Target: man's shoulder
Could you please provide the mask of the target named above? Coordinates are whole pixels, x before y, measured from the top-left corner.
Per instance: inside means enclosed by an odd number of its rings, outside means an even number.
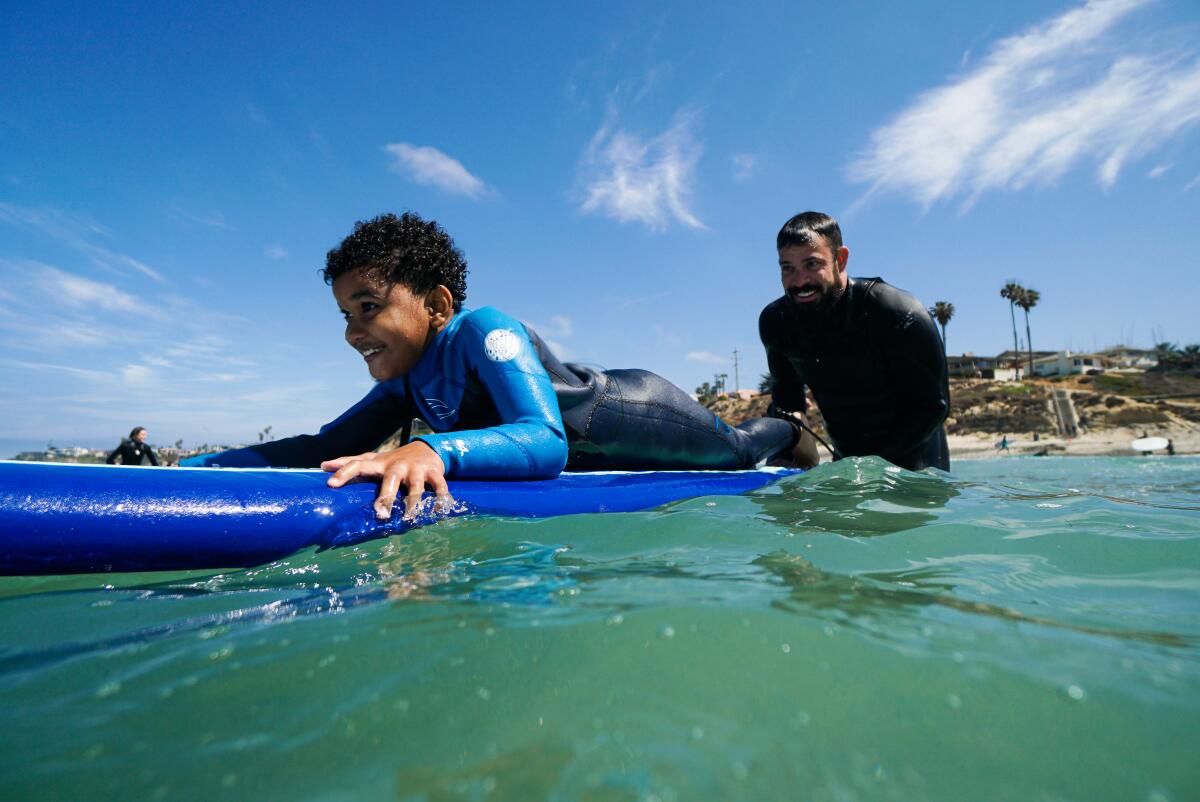
[[[862,291],[859,308],[861,317],[868,329],[880,336],[889,337],[900,331],[913,333],[920,332],[923,336],[933,339],[938,339],[937,331],[929,312],[915,296],[878,278],[856,279]]]
[[[781,315],[784,311],[789,300],[785,294],[777,298],[765,306],[760,315],[760,318],[769,315]]]
[[[898,306],[913,305],[920,306],[919,301],[909,292],[893,285],[879,277],[854,277],[853,281],[860,286],[864,294],[873,304]]]
[[[915,311],[926,312],[925,308],[915,296],[908,292],[892,285],[878,277],[866,278],[856,278],[852,280],[860,287],[864,301],[868,308],[903,315]]]
[[[760,334],[765,337],[768,333],[772,333],[783,329],[788,307],[789,299],[785,296],[781,296],[770,303],[761,311],[759,319]]]

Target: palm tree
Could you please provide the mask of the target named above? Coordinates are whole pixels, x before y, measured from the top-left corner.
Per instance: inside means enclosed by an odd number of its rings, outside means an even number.
[[[1017,331],[1015,321],[1015,306],[1017,299],[1024,290],[1024,289],[1018,282],[1009,280],[1002,288],[1000,292],[1001,297],[1009,301],[1010,305],[1010,315],[1014,340],[1014,355],[1019,354]],[[1018,362],[1019,358],[1013,361]]]
[[[1183,348],[1180,354],[1180,358],[1181,366],[1185,369],[1194,369],[1200,361],[1200,345],[1194,344],[1189,344]]]
[[[1164,371],[1174,369],[1178,366],[1182,359],[1183,354],[1180,348],[1174,343],[1167,341],[1154,344],[1154,353],[1157,364],[1157,370]]]
[[[1036,306],[1040,298],[1040,294],[1034,289],[1022,288],[1015,302],[1019,306],[1024,310],[1026,327],[1027,332],[1026,341],[1029,351],[1029,375],[1033,376],[1033,353],[1028,316],[1029,310]]]
[[[937,301],[928,311],[933,318],[940,324],[942,332],[943,351],[946,355],[946,337],[945,328],[954,315],[955,309],[952,303],[944,301]]]

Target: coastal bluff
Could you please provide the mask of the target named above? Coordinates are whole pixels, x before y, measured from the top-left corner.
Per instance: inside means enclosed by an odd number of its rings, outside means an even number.
[[[1113,373],[1020,381],[996,381],[976,379],[950,379],[951,411],[945,423],[954,459],[993,456],[1001,439],[1007,437],[1009,454],[1133,455],[1128,443],[1144,434],[1171,439],[1178,454],[1200,453],[1200,378],[1189,374],[1147,372],[1143,373]],[[705,401],[705,406],[734,426],[751,417],[764,415],[771,400],[767,393],[744,398],[724,395]],[[819,409],[810,397],[810,425],[824,437],[826,431]]]

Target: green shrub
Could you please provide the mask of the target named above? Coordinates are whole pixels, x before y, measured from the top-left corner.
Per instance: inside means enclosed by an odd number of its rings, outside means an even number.
[[[1101,374],[1094,377],[1097,388],[1106,392],[1132,396],[1148,394],[1139,376],[1116,374]]]

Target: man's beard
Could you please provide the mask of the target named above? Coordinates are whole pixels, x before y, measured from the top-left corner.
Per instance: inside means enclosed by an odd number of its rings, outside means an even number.
[[[795,293],[789,292],[788,297],[797,319],[802,328],[809,332],[814,333],[824,328],[832,316],[838,302],[845,293],[847,287],[828,287],[820,290],[820,298],[816,302],[800,303],[795,300]]]

